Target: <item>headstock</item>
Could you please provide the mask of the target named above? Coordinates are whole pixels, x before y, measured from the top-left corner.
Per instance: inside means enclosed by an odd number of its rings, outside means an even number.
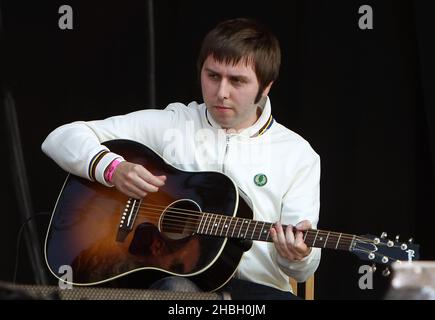
[[[394,241],[387,238],[387,235],[384,231],[381,236],[377,237],[369,234],[357,237],[356,236],[353,242],[350,251],[357,255],[360,259],[371,262],[388,266],[397,261],[407,262],[411,262],[419,259],[419,245],[413,243],[413,239],[412,238],[405,242],[400,242],[397,235]],[[390,272],[388,268],[383,271],[383,276],[388,276]],[[374,272],[377,267],[372,267]]]

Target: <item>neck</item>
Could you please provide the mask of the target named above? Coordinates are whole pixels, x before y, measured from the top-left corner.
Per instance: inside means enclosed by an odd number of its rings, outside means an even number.
[[[243,239],[269,242],[273,241],[270,235],[270,230],[274,224],[266,222],[258,221],[236,217],[232,217],[215,214],[204,213],[201,219],[197,224],[196,232],[200,234]],[[351,250],[356,236],[335,232],[311,229],[303,231],[304,242],[310,247],[314,247],[327,248],[339,250]],[[285,225],[281,226],[285,229]]]
[[[263,98],[259,103],[254,106],[255,108],[255,113],[252,114],[252,118],[250,121],[246,121],[246,124],[243,125],[243,124],[236,126],[229,128],[231,127],[221,127],[226,130],[226,133],[235,133],[241,131],[250,127],[254,125],[262,115],[264,108],[265,104],[264,106],[266,100],[265,99],[263,104]]]

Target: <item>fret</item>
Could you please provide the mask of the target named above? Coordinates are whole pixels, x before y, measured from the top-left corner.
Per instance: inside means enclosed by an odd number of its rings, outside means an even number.
[[[321,247],[326,248],[327,245],[329,245],[328,242],[330,234],[330,232],[321,230],[310,229],[310,230],[303,231],[304,233],[304,241],[308,246],[315,247]],[[325,232],[326,234],[326,239],[325,236]]]
[[[220,224],[223,216],[222,215],[218,215],[220,216],[219,222],[217,227],[217,231],[220,229],[221,229],[220,235],[222,235],[222,230],[224,229],[220,228],[220,226]]]
[[[208,230],[209,230],[211,220],[212,220],[213,216],[212,214],[209,214],[210,220],[208,221],[207,222],[207,227],[205,235],[206,234],[210,234]]]
[[[238,220],[238,218],[233,218],[235,221],[236,222],[234,226],[233,231],[231,235],[232,238],[234,236],[234,232],[236,228]]]
[[[272,226],[272,224],[269,224],[269,228],[267,232],[266,241],[269,241],[270,231],[270,230]]]
[[[319,235],[320,234],[318,238],[319,243],[320,242],[316,247],[321,247],[322,245],[322,241],[324,241],[323,243],[323,247],[325,245],[326,241],[325,242],[324,240],[324,236],[323,232],[325,231],[319,230],[318,231]]]
[[[250,224],[251,224],[252,220],[245,220],[245,225],[247,221],[249,221],[248,224],[247,228],[246,228],[244,233],[242,233],[242,237],[246,239],[247,237],[248,232]]]
[[[355,240],[355,235],[353,235],[352,240],[350,243],[349,247],[349,251],[352,251],[352,246]]]
[[[203,213],[204,217],[204,221],[201,229],[201,233],[203,234],[205,233],[204,230],[205,226],[206,228],[207,223],[208,215],[207,213]]]
[[[316,233],[312,246],[314,247],[315,245],[316,240],[319,232],[319,230],[317,230]]]
[[[200,231],[201,225],[203,221],[204,217],[204,213],[202,213],[201,217],[201,221],[200,219],[196,232],[199,233]]]
[[[342,234],[340,233],[339,235],[335,249],[339,248],[338,247],[339,242]]]
[[[304,241],[308,246],[313,246],[312,243],[312,232],[315,230],[306,230]]]
[[[212,234],[213,228],[213,221],[214,215],[212,214],[210,214],[209,217],[206,233],[208,235]],[[209,232],[209,228],[211,228],[210,230]]]
[[[218,215],[214,214],[214,218],[215,216],[212,226],[211,235],[213,235],[213,228],[216,227],[216,231],[215,231],[214,235],[217,235],[217,226],[216,221],[218,217]]]
[[[202,214],[205,216],[205,220],[204,223],[202,227],[201,233],[204,234],[204,229],[207,223],[208,215],[210,215],[206,213]]]
[[[263,225],[260,231],[260,233],[258,239],[259,241],[261,238],[264,227],[264,225],[267,223],[263,222]]]
[[[244,219],[241,219],[241,224],[239,230],[239,234],[238,232],[237,238],[240,238],[240,234],[242,230],[243,227]]]
[[[251,239],[255,238],[254,237],[254,233],[256,229],[258,222],[257,220],[256,222],[251,235]]]
[[[225,219],[225,220],[224,224],[227,230],[225,236],[226,238],[228,235],[228,234],[231,222],[231,218],[226,216]],[[229,226],[227,223],[227,219],[230,218],[230,222]]]
[[[324,248],[326,248],[327,243],[330,233],[329,231],[328,233],[324,244]]]

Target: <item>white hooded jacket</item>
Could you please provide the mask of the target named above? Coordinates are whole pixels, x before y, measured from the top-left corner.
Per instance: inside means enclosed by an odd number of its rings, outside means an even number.
[[[205,104],[193,102],[188,105],[177,103],[170,104],[163,110],[144,110],[96,121],[79,121],[64,125],[51,132],[42,145],[42,150],[65,170],[73,174],[111,186],[104,178],[104,171],[113,160],[122,156],[111,152],[105,153],[103,157],[97,157],[104,151],[110,151],[100,143],[114,139],[129,139],[147,145],[174,166],[186,171],[220,171],[231,177],[236,184],[252,200],[254,220],[295,225],[306,218],[316,229],[319,216],[319,198],[320,158],[307,142],[302,137],[278,123],[272,118],[270,100],[267,99],[260,117],[254,125],[239,132],[228,133],[218,125],[207,111]],[[254,241],[252,248],[244,254],[235,275],[238,278],[274,287],[281,290],[291,291],[288,275],[299,281],[304,281],[315,272],[320,262],[321,250],[314,247],[309,255],[300,261],[292,262],[280,256],[271,242]]]

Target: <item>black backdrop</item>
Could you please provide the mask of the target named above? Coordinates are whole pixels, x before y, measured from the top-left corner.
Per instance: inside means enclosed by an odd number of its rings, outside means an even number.
[[[254,17],[264,22],[276,33],[282,45],[283,61],[280,77],[270,93],[275,118],[307,139],[321,156],[322,162],[320,228],[358,234],[387,232],[391,237],[400,233],[402,240],[412,236],[421,244],[422,259],[435,260],[431,228],[434,221],[434,176],[435,126],[433,82],[435,55],[431,45],[435,23],[430,15],[434,8],[429,2],[336,0],[332,1],[234,1],[223,0],[216,2],[158,0],[155,4],[157,107],[162,108],[173,101],[188,102],[201,99],[196,74],[195,63],[201,39],[209,29],[222,19],[240,16]],[[147,30],[145,2],[137,0],[126,3],[101,1],[0,1],[3,20],[1,51],[1,80],[4,88],[9,88],[15,100],[34,212],[51,211],[66,174],[40,151],[40,145],[47,134],[57,126],[70,121],[96,119],[149,107],[147,89]],[[316,299],[382,299],[390,281],[375,273],[374,290],[360,290],[358,286],[358,269],[362,263],[353,254],[324,250],[321,264],[316,274]],[[0,237],[1,262],[0,279],[10,281],[13,275],[19,219],[18,204],[14,193],[2,107],[1,135],[3,146],[0,159],[2,171],[2,219]],[[58,8],[65,3],[71,5],[74,11],[74,30],[58,29]],[[358,8],[364,4],[372,5],[374,16],[374,30],[358,29]],[[21,245],[18,282],[31,282],[33,278],[24,247]],[[49,218],[39,217],[37,221],[43,238]]]

